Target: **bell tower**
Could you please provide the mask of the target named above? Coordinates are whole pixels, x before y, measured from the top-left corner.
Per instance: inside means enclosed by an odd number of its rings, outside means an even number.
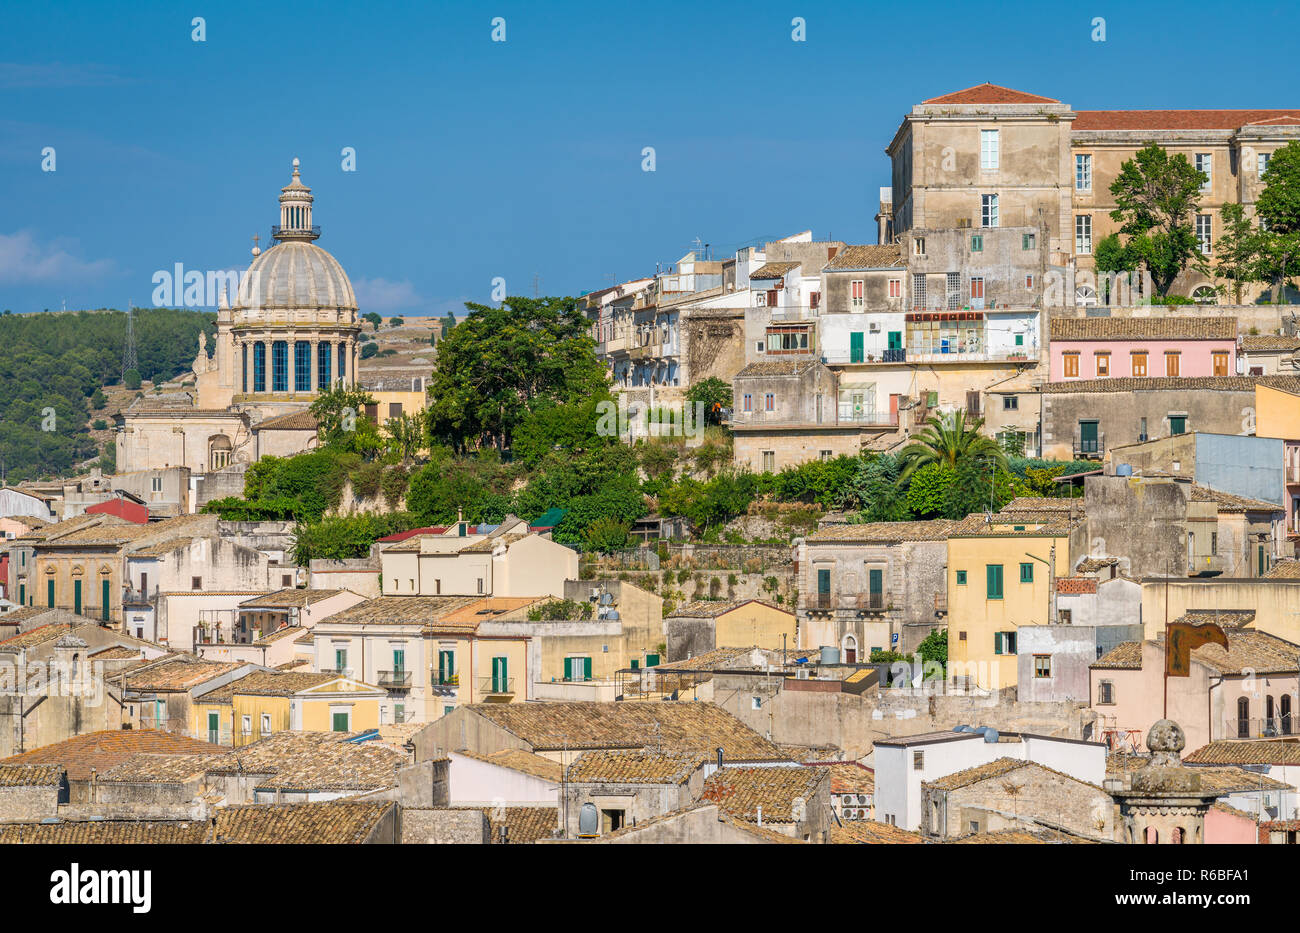
[[[280,201],[280,224],[272,229],[273,239],[282,242],[295,240],[304,241],[314,241],[320,236],[319,226],[313,226],[312,215],[313,196],[310,188],[301,183],[299,159],[295,157],[292,164],[292,175],[290,183],[281,189]]]

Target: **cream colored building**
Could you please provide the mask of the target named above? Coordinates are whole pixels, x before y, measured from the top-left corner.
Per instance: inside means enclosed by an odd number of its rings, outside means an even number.
[[[290,429],[255,445],[253,436],[265,421],[303,412],[320,391],[340,382],[354,386],[359,359],[357,302],[350,282],[338,260],[315,244],[321,229],[313,224],[313,195],[301,181],[296,158],[290,183],[280,191],[280,223],[273,228],[274,245],[264,251],[254,246],[252,262],[241,280],[232,306],[224,291],[218,307],[215,345],[210,356],[206,336],[202,336],[194,365],[194,392],[139,400],[118,417],[117,465],[124,472],[182,466],[199,475],[217,471],[237,462],[252,462],[265,453],[297,453],[296,442],[314,440],[314,433]]]

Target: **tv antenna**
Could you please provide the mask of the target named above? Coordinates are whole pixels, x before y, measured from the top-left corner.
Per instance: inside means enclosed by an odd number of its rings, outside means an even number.
[[[121,378],[125,382],[127,372],[138,368],[137,352],[135,339],[133,310],[131,301],[129,299],[126,311],[126,325],[125,338],[122,361]]]

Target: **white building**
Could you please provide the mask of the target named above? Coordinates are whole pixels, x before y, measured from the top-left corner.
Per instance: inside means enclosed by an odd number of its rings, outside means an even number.
[[[922,784],[1002,758],[1013,758],[1037,763],[1099,787],[1104,783],[1106,764],[1106,746],[1102,743],[1022,733],[1000,733],[990,728],[978,733],[959,726],[958,730],[927,733],[874,742],[875,806],[877,820],[912,831],[920,830],[922,815]]]

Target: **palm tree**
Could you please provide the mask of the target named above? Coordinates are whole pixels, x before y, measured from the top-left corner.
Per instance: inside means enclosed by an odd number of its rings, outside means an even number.
[[[985,422],[981,417],[969,418],[964,408],[946,414],[930,416],[926,426],[900,454],[903,467],[901,478],[906,480],[915,470],[932,463],[942,463],[954,469],[968,460],[992,458],[1001,469],[1006,467],[1006,455],[995,441],[979,432]]]

